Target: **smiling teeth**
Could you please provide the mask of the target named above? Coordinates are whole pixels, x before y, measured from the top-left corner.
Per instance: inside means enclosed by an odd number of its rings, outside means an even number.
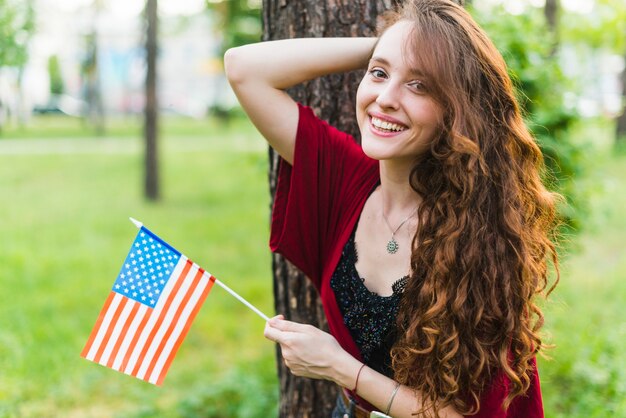
[[[393,131],[397,132],[405,130],[406,128],[400,125],[393,123],[386,122],[382,120],[372,116],[371,120],[372,124],[377,128],[385,130]]]

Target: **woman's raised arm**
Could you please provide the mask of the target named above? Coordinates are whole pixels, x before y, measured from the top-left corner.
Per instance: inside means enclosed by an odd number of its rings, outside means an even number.
[[[226,53],[224,59],[226,75],[241,105],[257,128],[275,150],[289,163],[293,163],[293,159],[298,118],[297,105],[283,90],[305,81],[331,73],[343,72],[365,67],[376,42],[376,38],[302,38],[258,43],[230,49]]]

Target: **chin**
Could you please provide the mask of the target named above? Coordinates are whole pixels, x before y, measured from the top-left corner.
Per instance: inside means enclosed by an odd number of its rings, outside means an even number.
[[[394,157],[394,153],[389,150],[389,147],[384,144],[378,143],[377,144],[371,139],[363,138],[361,143],[364,154],[370,158],[376,160],[383,160],[390,159]]]

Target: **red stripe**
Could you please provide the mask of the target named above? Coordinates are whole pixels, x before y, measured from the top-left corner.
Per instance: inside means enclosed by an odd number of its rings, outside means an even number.
[[[131,375],[136,377],[140,368],[156,334],[164,319],[173,301],[177,295],[184,280],[180,279],[186,276],[192,264],[190,260],[187,260],[185,267],[180,275],[175,279],[176,281],[175,285],[167,299],[160,313],[159,317],[154,325],[142,350],[140,354],[137,362],[131,374]]]
[[[174,358],[179,348],[187,334],[198,312],[211,289],[216,279],[211,275],[208,283],[193,309],[185,326],[178,338],[163,367],[156,383],[157,387],[161,385]]]
[[[83,350],[80,355],[84,358],[86,358],[96,337],[113,298],[115,296],[115,292],[111,291],[107,298],[95,324],[91,334]]]
[[[144,380],[148,380],[154,369],[163,350],[163,349],[169,340],[173,331],[177,324],[183,311],[188,304],[194,292],[200,283],[203,273],[201,269],[199,269],[193,279],[191,284],[177,309],[171,322],[166,331],[144,376]]]
[[[134,319],[137,312],[139,308],[140,304],[134,301],[132,309],[129,315],[124,324],[121,332],[116,343],[108,361],[106,367],[112,368],[121,346],[123,342],[131,324]]]
[[[144,311],[144,315],[138,327],[134,332],[133,338],[125,355],[119,370],[123,372],[126,368],[129,361],[132,356],[133,352],[141,334],[147,323],[152,313],[152,309]]]
[[[102,355],[108,343],[112,333],[118,321],[120,315],[128,300],[126,297],[122,297],[120,303],[115,311],[112,319],[109,324],[100,346],[96,355],[93,361],[99,364]]]

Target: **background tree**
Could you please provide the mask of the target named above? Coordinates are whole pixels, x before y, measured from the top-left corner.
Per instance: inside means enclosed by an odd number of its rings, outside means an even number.
[[[595,0],[590,11],[586,13],[569,13],[566,19],[562,20],[561,27],[562,40],[578,47],[591,48],[596,54],[588,59],[596,59],[600,52],[615,54],[621,56],[624,64],[620,77],[622,85],[621,98],[621,109],[615,117],[617,143],[626,143],[626,114],[625,110],[626,102],[626,3],[622,0]]]
[[[83,114],[84,120],[94,128],[97,136],[103,136],[105,132],[105,117],[104,106],[102,98],[101,79],[99,60],[99,32],[98,24],[103,7],[103,0],[93,0],[90,6],[91,18],[91,32],[84,37],[84,45],[85,51],[81,66],[81,70],[84,100],[86,105],[83,110]]]
[[[8,66],[17,67],[23,66],[26,62],[27,58],[27,44],[34,29],[34,10],[32,5],[32,1],[23,1],[0,0],[0,67]]]
[[[259,41],[261,34],[261,0],[207,0],[207,8],[215,22],[213,26],[215,35],[221,42],[221,57],[230,48]],[[230,100],[222,95],[223,90],[218,88],[216,93],[219,95],[214,104],[210,107],[209,112],[223,122],[228,122],[232,114],[232,109]]]
[[[552,35],[552,54],[556,54],[558,48],[559,40],[558,32],[559,28],[558,28],[560,5],[559,0],[545,0],[544,10],[544,14],[549,30]]]
[[[207,0],[207,9],[212,13],[216,20],[215,25],[216,32],[222,39],[222,55],[229,48],[254,42],[258,42],[261,29],[260,18],[261,11],[259,1],[242,0]]]
[[[14,68],[17,74],[16,83],[18,87],[17,97],[12,98],[13,105],[10,110],[14,113],[17,113],[18,119],[23,122],[27,117],[22,110],[21,101],[21,87],[24,70],[28,57],[27,49],[28,43],[35,29],[35,15],[32,0],[21,1],[13,0],[0,0],[0,68],[5,67],[10,67]],[[9,104],[5,102],[7,98],[2,98],[2,92],[0,92],[0,128],[1,130],[4,117],[1,117],[9,112]]]
[[[60,95],[64,93],[64,84],[61,72],[61,69],[58,57],[57,55],[53,55],[48,58],[48,71],[50,83],[50,93],[53,95]]]
[[[159,196],[158,151],[158,111],[157,88],[157,62],[156,62],[158,47],[158,5],[157,0],[147,0],[145,9],[146,29],[146,54],[147,68],[145,86],[145,118],[144,123],[145,155],[144,192],[146,197],[150,200],[157,200]]]

